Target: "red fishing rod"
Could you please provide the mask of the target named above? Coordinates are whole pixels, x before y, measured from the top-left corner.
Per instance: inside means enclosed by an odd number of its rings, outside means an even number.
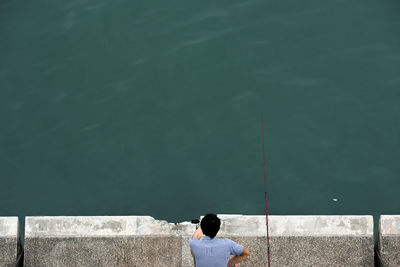
[[[267,264],[268,262],[268,267],[270,267],[270,251],[269,234],[268,215],[267,196],[266,174],[266,172],[265,155],[264,148],[264,140],[263,121],[263,115],[261,111],[261,119],[262,137],[262,145],[263,157],[264,175],[264,191],[265,195],[266,219],[267,237],[267,255],[268,259]]]

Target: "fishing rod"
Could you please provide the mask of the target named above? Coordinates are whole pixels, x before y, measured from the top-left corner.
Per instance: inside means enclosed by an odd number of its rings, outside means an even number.
[[[267,238],[267,254],[268,262],[267,260],[268,266],[269,267],[270,267],[270,251],[269,234],[268,215],[267,196],[266,176],[266,167],[265,160],[264,143],[264,139],[263,120],[263,115],[261,111],[261,120],[262,138],[262,147],[263,157],[264,175],[264,191],[265,195],[266,219]]]

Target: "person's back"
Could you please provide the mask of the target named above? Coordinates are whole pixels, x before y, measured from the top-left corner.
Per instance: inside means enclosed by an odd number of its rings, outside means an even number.
[[[220,227],[220,219],[214,214],[208,214],[201,220],[201,225],[194,233],[190,242],[190,246],[191,252],[195,259],[196,267],[223,267],[232,266],[246,259],[249,255],[249,250],[229,239],[220,239],[215,237]],[[230,259],[231,254],[235,256]],[[205,236],[202,238],[203,232]]]

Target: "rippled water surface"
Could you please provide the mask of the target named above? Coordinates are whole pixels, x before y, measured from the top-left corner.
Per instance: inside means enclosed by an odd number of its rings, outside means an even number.
[[[400,3],[396,1],[293,1],[236,1],[134,1],[120,0],[22,1],[0,0],[0,215],[148,215],[172,221],[188,220],[206,212],[256,214],[264,214],[264,196],[260,112],[264,114],[265,146],[270,214],[399,214],[400,159]]]

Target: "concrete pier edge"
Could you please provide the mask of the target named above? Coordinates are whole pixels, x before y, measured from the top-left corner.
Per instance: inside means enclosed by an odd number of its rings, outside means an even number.
[[[0,260],[1,266],[20,266],[22,263],[22,259],[23,251],[21,241],[21,235],[18,217],[14,216],[15,217],[0,217]]]
[[[25,227],[25,266],[96,266],[100,265],[115,266],[162,266],[167,261],[170,266],[193,266],[193,260],[189,248],[189,241],[196,226],[190,222],[172,223],[146,216],[27,216]],[[374,249],[373,220],[372,216],[341,216],[337,215],[323,216],[269,216],[271,252],[272,266],[316,265],[321,266],[374,266]],[[261,266],[266,264],[266,236],[265,215],[250,215],[218,214],[222,221],[221,229],[217,237],[231,239],[248,247],[252,254],[242,266]],[[379,266],[400,266],[400,215],[381,215],[375,242],[377,255],[381,262]],[[0,217],[0,266],[22,266],[22,262],[18,265],[17,261],[23,257],[18,217]]]
[[[69,265],[80,266],[96,266],[100,265],[115,266],[164,266],[166,261],[171,266],[193,266],[193,260],[190,254],[189,241],[196,226],[188,222],[170,223],[147,216],[54,216],[52,217],[26,217],[25,232],[25,266],[36,266],[40,265],[63,266]],[[373,216],[339,216],[269,216],[272,266],[316,265],[321,266],[343,265],[352,266],[374,266]],[[217,237],[226,237],[238,242],[249,248],[252,253],[248,260],[240,266],[262,266],[266,264],[266,235],[265,216],[221,214],[222,223],[220,232]]]
[[[400,215],[381,215],[379,219],[378,232],[376,240],[377,246],[377,252],[380,262],[381,266],[400,266]]]

